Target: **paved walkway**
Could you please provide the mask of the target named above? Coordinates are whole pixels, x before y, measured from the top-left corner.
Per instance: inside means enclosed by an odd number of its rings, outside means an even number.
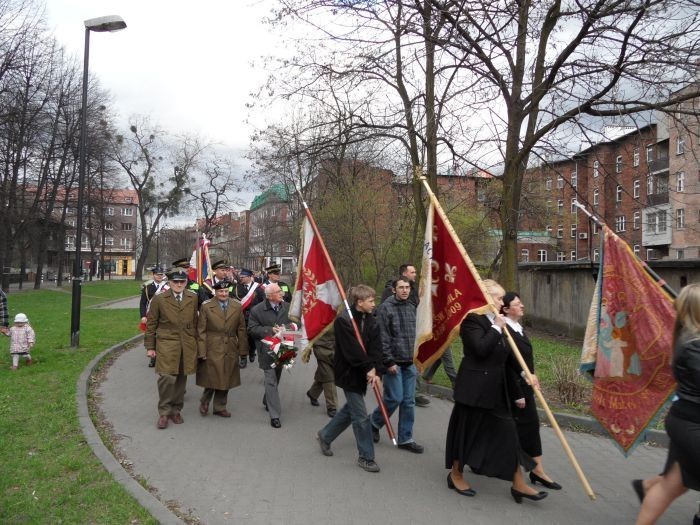
[[[157,390],[153,369],[149,368],[141,345],[121,355],[110,368],[101,387],[102,409],[121,440],[118,446],[150,485],[158,489],[162,501],[175,500],[207,524],[383,523],[404,525],[409,523],[524,524],[633,524],[639,505],[628,481],[656,473],[663,467],[666,450],[642,445],[626,460],[607,439],[587,434],[565,432],[598,498],[594,503],[587,498],[551,429],[542,429],[547,472],[564,485],[564,489],[537,503],[526,501],[519,506],[510,498],[508,482],[467,474],[478,495],[474,498],[462,497],[447,489],[444,462],[444,438],[452,403],[435,398],[429,407],[416,409],[415,439],[427,448],[422,456],[391,447],[384,433],[376,449],[376,459],[382,470],[379,474],[366,473],[355,465],[357,453],[350,428],[333,443],[334,457],[323,457],[313,436],[328,421],[324,407],[311,407],[304,393],[311,384],[314,367],[299,362],[290,373],[284,372],[280,387],[283,407],[282,429],[272,429],[261,402],[263,392],[262,373],[255,364],[242,370],[242,386],[229,392],[230,419],[199,415],[197,408],[201,390],[189,376],[182,425],[171,425],[165,430],[157,430]],[[675,503],[659,523],[688,525],[692,520],[698,494],[691,492]]]

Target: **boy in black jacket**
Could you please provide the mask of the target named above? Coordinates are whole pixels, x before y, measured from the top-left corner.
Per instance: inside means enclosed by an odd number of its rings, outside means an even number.
[[[333,456],[330,445],[348,426],[352,424],[359,454],[357,465],[368,472],[379,472],[380,468],[374,460],[374,448],[371,423],[364,401],[367,385],[379,384],[382,359],[380,333],[374,318],[371,314],[375,306],[375,292],[370,286],[360,285],[350,288],[349,297],[352,303],[351,311],[361,335],[366,352],[362,348],[356,337],[355,332],[347,312],[341,313],[334,322],[335,340],[335,384],[344,390],[347,403],[337,412],[335,416],[317,435],[322,453],[327,456]]]

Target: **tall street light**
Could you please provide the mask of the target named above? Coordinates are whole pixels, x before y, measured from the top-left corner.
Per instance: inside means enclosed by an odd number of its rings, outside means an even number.
[[[89,48],[90,32],[112,32],[121,30],[126,28],[126,23],[121,17],[113,15],[90,19],[85,21],[84,65],[82,87],[81,116],[81,125],[79,141],[79,171],[77,209],[76,232],[76,249],[73,272],[72,287],[71,334],[71,347],[75,348],[79,347],[80,315],[82,272],[81,256],[82,236],[82,221],[84,197],[84,187],[86,176],[86,155],[87,111],[88,78]]]

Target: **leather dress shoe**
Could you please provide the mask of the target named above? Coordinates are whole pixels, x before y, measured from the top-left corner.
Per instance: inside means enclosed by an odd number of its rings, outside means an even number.
[[[281,423],[279,419],[277,418],[272,418],[270,421],[271,426],[274,428],[279,428],[281,427]]]
[[[239,363],[239,367],[242,369],[247,367],[247,358],[245,357],[240,357]]]
[[[206,416],[208,414],[209,408],[209,407],[208,403],[204,403],[200,402],[199,411],[202,416]]]
[[[173,423],[176,424],[180,424],[184,423],[184,420],[179,412],[175,414],[172,414],[169,416]]]
[[[226,409],[219,411],[214,411],[213,414],[220,417],[229,418],[231,417],[231,413]]]
[[[552,490],[561,490],[562,486],[558,483],[553,481],[548,481],[542,478],[533,472],[530,472],[529,475],[530,481],[534,484],[539,483],[545,487]]]
[[[516,503],[521,504],[523,498],[535,501],[543,500],[549,494],[545,491],[541,491],[534,495],[523,493],[511,487],[510,491],[512,496]]]
[[[160,416],[157,423],[157,428],[159,429],[163,429],[167,428],[168,424],[168,416]]]
[[[327,408],[327,413],[328,417],[332,418],[336,415],[337,411],[335,408],[329,408],[328,410]]]
[[[455,490],[459,494],[464,496],[473,497],[476,495],[476,491],[474,489],[470,488],[462,490],[457,488],[452,480],[451,473],[448,473],[447,480],[447,484],[449,489]]]
[[[313,406],[319,406],[320,403],[319,403],[317,399],[312,396],[308,390],[306,393],[306,394],[310,401],[310,404]]]
[[[424,452],[424,447],[412,441],[407,443],[400,444],[399,443],[398,448],[405,450],[407,450],[413,453],[420,454]]]

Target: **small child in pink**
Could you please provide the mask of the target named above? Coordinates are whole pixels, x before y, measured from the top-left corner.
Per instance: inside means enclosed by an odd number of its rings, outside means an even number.
[[[27,366],[32,364],[32,359],[29,351],[34,346],[36,338],[33,330],[26,315],[22,313],[18,313],[15,317],[13,326],[9,328],[10,346],[10,352],[12,356],[12,370],[17,370],[20,356],[25,356]]]

